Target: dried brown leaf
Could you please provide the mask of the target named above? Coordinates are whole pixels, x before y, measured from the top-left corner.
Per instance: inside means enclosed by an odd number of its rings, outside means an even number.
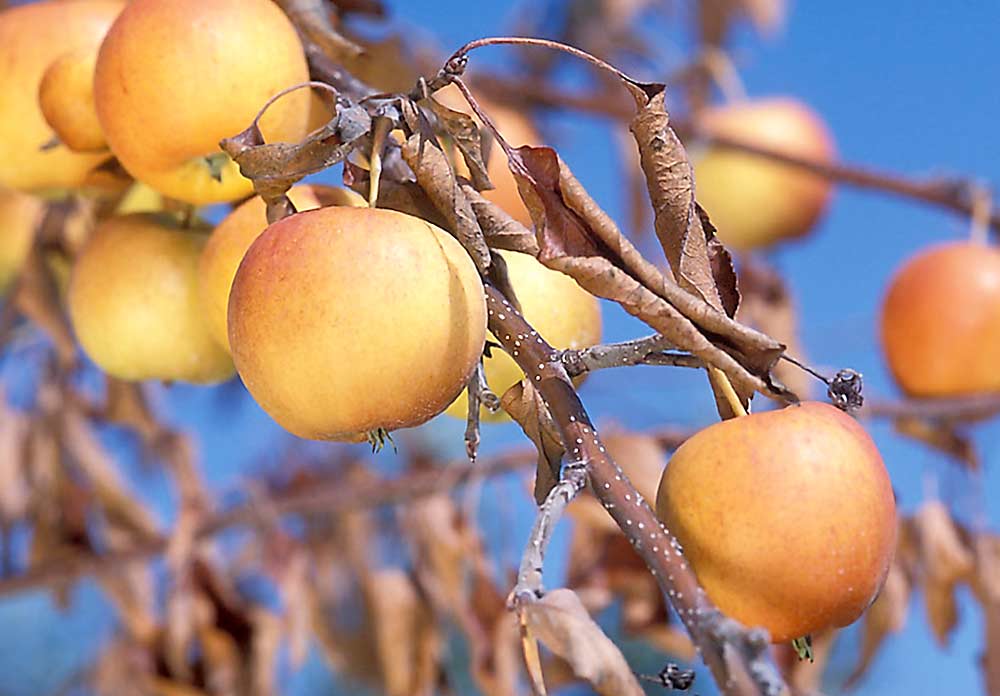
[[[982,607],[984,628],[983,651],[980,658],[986,692],[992,696],[1000,693],[1000,537],[990,534],[978,534],[974,542],[976,565],[976,571],[973,583],[974,595]]]
[[[4,394],[0,393],[0,522],[7,524],[26,516],[31,496],[31,489],[28,477],[29,469],[29,443],[31,435],[31,420],[28,415],[11,407],[7,402]]]
[[[895,561],[890,569],[883,587],[874,603],[869,607],[864,616],[863,633],[858,661],[848,678],[844,687],[849,688],[859,682],[868,670],[875,656],[887,637],[902,630],[904,626],[908,611],[910,594],[910,583],[901,565]]]
[[[699,3],[700,15],[700,25],[702,41],[709,46],[720,46],[725,44],[731,25],[739,19],[748,19],[759,33],[765,36],[771,36],[780,31],[784,24],[787,13],[786,0],[703,0]]]
[[[469,538],[469,529],[464,522],[457,507],[447,496],[437,495],[423,498],[414,502],[403,511],[404,524],[409,537],[415,548],[414,553],[422,572],[429,573],[433,581],[433,591],[441,603],[453,611],[463,611],[467,594],[466,576],[472,557],[474,540]],[[426,574],[421,579],[427,580]]]
[[[367,597],[370,620],[375,632],[376,649],[385,692],[390,696],[413,696],[432,693],[433,682],[428,679],[428,664],[435,664],[440,642],[433,619],[409,577],[401,569],[385,569],[374,572]]]
[[[425,101],[437,118],[438,125],[455,145],[461,154],[468,170],[474,188],[479,191],[488,190],[495,188],[489,178],[483,154],[481,133],[478,123],[469,114],[449,108],[432,97],[428,97]]]
[[[402,182],[383,177],[380,182],[376,207],[394,210],[416,216],[442,228],[447,228],[449,222],[438,210],[420,185],[413,181]],[[344,183],[353,190],[365,196],[369,195],[370,175],[369,171],[347,160],[344,165]]]
[[[593,620],[575,593],[568,589],[557,589],[547,593],[542,599],[525,605],[523,611],[527,625],[533,633],[548,649],[568,662],[578,676],[588,681],[599,694],[619,696],[640,696],[644,693],[620,650],[603,632]]]
[[[467,183],[462,183],[462,189],[470,203],[490,248],[514,251],[537,256],[540,250],[533,231],[528,229]]]
[[[276,0],[277,4],[282,8],[305,39],[316,45],[330,58],[338,63],[342,63],[361,54],[364,49],[338,32],[331,21],[328,6],[324,0]]]
[[[23,264],[12,301],[17,310],[45,332],[54,343],[61,365],[72,366],[75,362],[77,349],[73,331],[59,295],[58,286],[50,268],[45,262],[38,247],[34,246]]]
[[[540,395],[529,382],[523,380],[510,388],[501,398],[501,406],[521,427],[530,440],[534,443],[538,454],[538,462],[534,490],[535,500],[540,506],[559,479],[562,459],[565,449],[561,435]]]
[[[256,191],[270,206],[276,204],[292,186],[307,175],[319,172],[343,160],[357,144],[371,129],[371,118],[366,110],[358,106],[339,108],[333,119],[298,143],[265,143],[259,128],[254,124],[240,134],[222,140],[219,145],[239,166],[243,176],[253,181]]]
[[[417,181],[442,215],[448,222],[446,229],[452,232],[471,256],[478,269],[485,273],[491,265],[490,252],[472,207],[457,180],[447,157],[436,141],[425,139],[422,134],[416,133],[409,137],[402,147],[403,158],[413,171]]]
[[[532,216],[540,248],[539,259],[547,266],[570,275],[585,289],[595,295],[613,300],[661,333],[675,345],[722,369],[741,392],[771,391],[768,380],[769,371],[782,352],[783,346],[770,338],[738,323],[700,298],[684,290],[643,257],[593,201],[551,149],[525,146],[510,152],[509,165],[517,180],[522,197]]]
[[[927,615],[936,639],[940,645],[946,646],[958,619],[957,606],[955,595],[958,583],[971,581],[975,567],[973,552],[960,535],[959,530],[946,507],[939,501],[931,501],[924,504],[912,519],[917,535],[923,572],[923,586]]]

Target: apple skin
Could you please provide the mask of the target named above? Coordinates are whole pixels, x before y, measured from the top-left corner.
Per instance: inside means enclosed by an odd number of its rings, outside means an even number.
[[[44,119],[38,100],[40,82],[48,66],[65,53],[96,47],[125,4],[119,0],[45,0],[41,2],[14,6],[0,12],[0,62],[2,66],[4,96],[0,101],[0,143],[4,143],[0,161],[0,188],[11,188],[31,192],[79,187],[86,183],[88,172],[108,158],[109,154],[79,154],[60,144],[46,151],[39,148],[53,139],[53,131]]]
[[[894,553],[897,525],[893,489],[877,448],[863,428],[851,417],[826,403],[807,402],[776,411],[762,412],[717,423],[696,433],[675,452],[661,477],[656,511],[668,530],[678,539],[704,590],[721,611],[749,626],[763,626],[777,643],[853,623],[873,601],[885,579]]]
[[[813,228],[827,207],[833,189],[830,180],[797,168],[731,149],[709,145],[701,152],[693,150],[696,197],[709,215],[725,246],[738,250],[749,250],[766,247],[779,241],[803,236]],[[836,153],[832,137],[821,118],[803,104],[791,98],[772,98],[731,104],[706,110],[698,124],[709,134],[737,139],[747,143],[824,163],[835,161]]]
[[[94,85],[97,113],[110,148],[130,174],[170,197],[197,205],[234,200],[252,194],[252,183],[241,176],[235,163],[227,159],[222,168],[221,181],[214,180],[204,158],[210,155],[222,156],[218,141],[244,131],[267,100],[283,89],[310,79],[300,40],[289,20],[272,0],[132,0],[111,28],[98,54]],[[267,142],[298,142],[307,132],[310,114],[310,90],[300,88],[271,105],[260,124]]]
[[[35,233],[44,215],[44,202],[35,196],[8,189],[0,189],[0,293],[5,293],[17,278],[30,250]]]
[[[253,242],[267,228],[266,205],[258,195],[240,204],[222,220],[212,233],[202,253],[199,265],[199,286],[203,308],[212,336],[229,351],[227,315],[229,294],[238,268],[247,250]],[[360,195],[347,189],[318,185],[300,185],[292,188],[288,194],[297,211],[304,211],[324,206],[339,205],[366,207],[368,203]]]
[[[70,318],[80,344],[94,362],[111,375],[133,381],[151,379],[209,384],[224,381],[233,375],[234,368],[228,355],[211,336],[201,311],[197,282],[198,259],[207,238],[206,230],[181,229],[169,215],[142,213],[109,218],[100,223],[82,249],[71,272],[68,300]]]
[[[55,60],[46,70],[39,85],[38,100],[43,116],[64,145],[75,152],[98,152],[107,150],[107,144],[97,116],[93,92],[93,78],[96,62],[98,46],[94,45],[67,52]]]
[[[510,280],[521,306],[524,317],[540,335],[554,347],[560,349],[577,349],[591,346],[600,342],[602,327],[601,310],[599,300],[582,288],[569,276],[546,267],[531,255],[508,251],[497,251],[506,262]],[[514,358],[499,348],[493,348],[490,357],[484,359],[484,369],[488,386],[498,397],[524,377]],[[451,416],[465,420],[468,414],[468,394],[464,391],[446,411]],[[481,407],[480,418],[487,422],[506,422],[510,417],[502,410],[492,413]],[[499,344],[490,333],[487,339]]]
[[[230,294],[228,316],[230,346],[237,369],[251,395],[281,426],[302,438],[340,441],[380,428],[388,430],[419,425],[441,412],[463,389],[483,350],[486,330],[485,298],[480,277],[467,253],[453,237],[421,219],[391,210],[333,206],[297,213],[269,226],[251,245],[238,269]]]
[[[881,339],[886,361],[897,383],[906,394],[916,397],[945,397],[999,392],[1000,386],[1000,251],[994,247],[967,241],[940,244],[927,248],[905,262],[890,281],[881,309]]]

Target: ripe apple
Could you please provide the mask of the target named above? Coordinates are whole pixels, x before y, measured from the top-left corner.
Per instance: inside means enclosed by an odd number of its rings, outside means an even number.
[[[169,215],[146,213],[112,217],[101,222],[83,247],[72,269],[68,297],[70,318],[80,344],[91,359],[109,374],[127,380],[151,379],[207,383],[223,381],[233,375],[233,365],[227,353],[211,336],[201,310],[197,285],[197,262],[207,237],[207,228],[195,229],[180,228]]]
[[[881,318],[881,334],[884,353],[892,373],[902,390],[909,395],[919,397],[947,397],[1000,391],[1000,372],[998,368],[996,347],[1000,345],[1000,251],[995,247],[964,241],[934,245],[906,261],[892,279],[883,302]]]
[[[730,248],[748,250],[767,246],[781,240],[804,235],[812,229],[827,206],[832,188],[830,180],[798,168],[725,147],[709,145],[702,153],[694,153],[695,196],[708,213],[717,228],[720,239]],[[803,104],[791,98],[773,98],[732,104],[707,110],[698,123],[708,134],[736,139],[749,144],[824,163],[833,161],[836,155],[832,137],[820,117]]]
[[[234,200],[252,193],[252,183],[240,175],[237,166],[220,151],[218,141],[243,131],[268,99],[285,88],[305,81],[310,78],[301,43],[290,21],[272,0],[132,0],[111,28],[98,54],[93,91],[100,123],[113,153],[133,176],[170,197],[195,204]],[[310,110],[310,90],[301,89],[282,97],[266,113],[260,124],[267,141],[297,141],[307,133]],[[213,178],[213,170],[206,158],[222,169],[220,179]]]
[[[93,91],[93,82],[98,46],[93,45],[64,53],[49,65],[40,82],[38,95],[39,105],[46,121],[55,132],[62,144],[76,152],[99,152],[108,148],[97,117]]]
[[[463,389],[482,352],[485,338],[486,312],[482,282],[469,256],[453,237],[421,219],[391,210],[334,206],[301,212],[270,225],[251,245],[237,271],[230,295],[228,312],[229,340],[235,365],[252,397],[284,428],[303,438],[339,440],[380,429],[390,430],[418,425],[441,412]]]
[[[517,221],[530,228],[533,224],[527,209],[520,197],[516,182],[507,165],[507,158],[498,143],[492,141],[484,153],[487,158],[487,173],[495,189],[483,192],[484,197],[496,204]],[[542,139],[528,118],[522,113],[508,106],[477,98],[483,108],[493,121],[507,142],[516,147],[523,145],[538,145]],[[455,110],[471,113],[471,109],[456,87],[449,86],[433,94],[435,98],[446,106]],[[454,157],[456,170],[460,175],[468,177],[469,173],[461,154],[456,151]],[[481,128],[484,142],[493,140],[486,129]]]
[[[199,265],[199,285],[203,309],[210,330],[214,338],[228,350],[229,346],[227,318],[229,294],[238,267],[250,245],[267,228],[266,207],[261,197],[255,196],[235,208],[214,230],[202,253]],[[300,185],[292,188],[288,195],[299,212],[324,206],[341,205],[359,207],[367,206],[365,199],[352,191],[341,188],[317,185]]]
[[[17,277],[29,252],[35,233],[44,213],[44,203],[37,197],[16,191],[0,189],[0,293],[6,292]]]
[[[657,498],[657,514],[685,549],[685,554],[705,591],[720,610],[747,625],[765,627],[774,642],[783,642],[854,622],[874,599],[885,580],[894,551],[897,524],[892,486],[875,444],[855,419],[826,403],[807,402],[775,411],[762,412],[717,423],[696,433],[675,452],[662,475]]]
[[[83,184],[89,172],[97,165],[108,158],[108,154],[78,154],[61,145],[43,151],[41,147],[53,139],[53,131],[45,120],[39,105],[39,85],[46,70],[52,62],[68,52],[96,47],[124,5],[123,0],[44,0],[40,2],[13,6],[0,12],[0,62],[2,66],[4,96],[0,101],[0,141],[3,155],[0,159],[0,187],[32,191],[77,187]]]
[[[506,262],[510,280],[521,306],[524,317],[553,347],[561,349],[576,349],[588,347],[600,342],[602,325],[600,305],[597,299],[578,285],[571,277],[546,267],[531,255],[508,251],[499,251]],[[495,347],[483,362],[487,383],[492,391],[500,396],[523,378],[524,374],[513,358],[501,349]],[[464,391],[446,411],[449,415],[462,419],[467,418],[468,396]],[[481,420],[498,422],[508,420],[508,416],[502,411],[492,414],[481,408]],[[491,334],[488,339],[497,342]]]

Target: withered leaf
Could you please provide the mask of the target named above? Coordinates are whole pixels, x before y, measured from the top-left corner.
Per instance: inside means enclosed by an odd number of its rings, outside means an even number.
[[[907,616],[910,594],[910,583],[902,567],[898,562],[894,562],[890,569],[884,585],[878,597],[865,613],[861,646],[858,661],[845,683],[845,687],[849,688],[858,683],[867,671],[881,646],[887,637],[902,630]]]
[[[462,189],[470,203],[490,248],[514,251],[538,256],[539,248],[533,231],[528,229],[498,206],[484,197],[481,193],[467,183],[461,183]]]
[[[327,56],[337,62],[342,63],[361,54],[364,49],[338,32],[331,21],[328,5],[324,0],[276,0],[305,39],[320,47]]]
[[[508,164],[518,183],[520,193],[532,216],[540,249],[538,258],[549,267],[568,274],[592,294],[613,300],[661,333],[676,346],[723,370],[739,391],[776,393],[769,380],[769,371],[782,352],[783,346],[769,337],[738,323],[697,296],[683,289],[643,257],[593,201],[551,149],[525,146],[511,151]]]
[[[401,569],[384,569],[373,573],[370,590],[366,595],[371,623],[374,627],[377,654],[385,692],[390,696],[408,696],[431,693],[427,682],[428,662],[433,663],[438,649],[438,638],[434,622],[410,578]]]
[[[236,136],[221,140],[220,147],[239,165],[242,175],[254,182],[255,190],[268,203],[278,200],[296,183],[307,175],[321,171],[343,160],[355,146],[358,141],[371,131],[371,117],[365,109],[359,106],[341,106],[332,120],[299,143],[265,143],[256,123]]]
[[[731,26],[738,19],[747,18],[761,35],[770,36],[779,31],[784,23],[787,12],[786,0],[705,0],[699,4],[700,14],[700,27],[703,42],[710,46],[720,46],[725,43]]]
[[[587,680],[598,693],[608,696],[640,696],[644,693],[620,650],[603,632],[590,616],[575,593],[568,589],[557,589],[547,593],[542,599],[525,604],[523,610],[526,623],[537,638],[551,651],[568,662],[576,675]]]
[[[61,302],[57,285],[51,269],[45,262],[38,247],[34,245],[23,265],[13,297],[13,303],[17,310],[45,332],[54,343],[61,365],[70,366],[75,362],[77,349],[73,331],[66,313]]]
[[[418,132],[409,137],[402,147],[403,158],[413,171],[417,181],[448,223],[445,228],[452,232],[471,256],[477,267],[483,274],[489,270],[491,260],[490,252],[475,214],[455,176],[447,157],[436,141],[426,140]]]
[[[565,450],[562,438],[542,398],[529,382],[522,380],[510,388],[501,398],[501,406],[521,427],[530,440],[534,443],[538,454],[538,462],[534,490],[534,498],[540,506],[559,480],[562,460]]]
[[[923,572],[923,586],[927,615],[936,639],[940,645],[945,646],[958,619],[957,606],[955,595],[958,583],[971,581],[975,565],[975,561],[972,551],[960,535],[958,528],[944,504],[935,500],[925,503],[913,518]]]
[[[438,123],[441,128],[450,138],[461,154],[467,166],[473,186],[478,191],[489,190],[494,188],[488,177],[487,170],[482,150],[481,132],[477,122],[469,114],[449,108],[431,97],[425,100],[437,118]]]
[[[992,534],[978,534],[974,542],[976,561],[976,570],[973,586],[974,594],[983,611],[984,635],[981,663],[986,693],[993,695],[1000,693],[1000,537]]]
[[[966,434],[962,432],[960,424],[942,420],[913,417],[899,417],[894,420],[894,429],[901,435],[913,439],[949,456],[969,469],[975,471],[980,467],[979,457],[972,439]]]

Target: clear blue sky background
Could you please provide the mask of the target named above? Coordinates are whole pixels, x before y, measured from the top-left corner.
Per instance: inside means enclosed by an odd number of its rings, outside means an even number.
[[[794,2],[786,31],[771,42],[742,37],[736,55],[750,95],[793,94],[826,117],[844,160],[914,175],[957,173],[1000,182],[1000,97],[996,86],[1000,57],[995,31],[1000,24],[1000,3],[915,1],[906,3]],[[810,240],[780,249],[771,256],[795,289],[802,310],[806,351],[815,365],[855,367],[864,373],[869,396],[895,394],[877,349],[875,317],[887,275],[901,260],[929,242],[965,236],[968,222],[920,204],[845,188],[839,189],[830,212]],[[0,694],[46,694],[89,658],[113,629],[113,621],[94,587],[83,586],[67,611],[56,610],[44,595],[26,595],[0,604],[0,675]],[[982,628],[978,610],[963,591],[960,624],[949,647],[938,648],[930,635],[919,600],[914,603],[905,632],[886,646],[857,694],[970,694],[982,691],[977,664]],[[245,473],[266,466],[282,434],[248,399],[237,408],[217,390],[176,387],[162,393],[162,408],[174,422],[197,429],[205,471],[219,491],[236,491]],[[1000,496],[998,428],[986,426],[976,434],[987,467],[981,479],[965,476],[941,457],[895,438],[886,426],[871,428],[887,461],[903,510],[913,510],[932,490],[958,509],[967,521],[1000,527]],[[595,374],[582,390],[596,420],[642,427],[668,422],[695,425],[711,423],[715,413],[701,377],[660,368],[636,368]],[[614,144],[601,121],[563,116],[549,124],[561,152],[598,200],[619,220],[625,220],[615,167]],[[403,1],[388,2],[397,21],[434,29],[427,37],[447,51],[472,38],[498,33],[512,16],[513,6],[501,2],[472,5],[465,0]],[[487,530],[507,526],[508,554],[517,554],[532,519],[526,503],[513,517],[496,502],[518,491],[517,482],[501,481],[488,490],[482,515]],[[443,420],[403,438],[419,438],[455,455],[461,451],[461,423]],[[161,476],[135,471],[134,482],[166,522],[171,519],[172,499]],[[289,682],[296,694],[337,693],[317,659]],[[612,307],[606,307],[606,339],[617,340],[639,335],[644,329]],[[484,432],[486,451],[497,451],[520,437],[515,426],[499,426]],[[842,675],[854,658],[854,641],[847,639],[837,649],[833,673]],[[562,529],[548,571],[549,585],[558,584],[566,535]],[[500,66],[510,55],[495,48],[475,60]],[[662,48],[669,55],[680,50],[666,37]],[[704,675],[695,691],[713,693]],[[644,667],[656,670],[656,659]]]

